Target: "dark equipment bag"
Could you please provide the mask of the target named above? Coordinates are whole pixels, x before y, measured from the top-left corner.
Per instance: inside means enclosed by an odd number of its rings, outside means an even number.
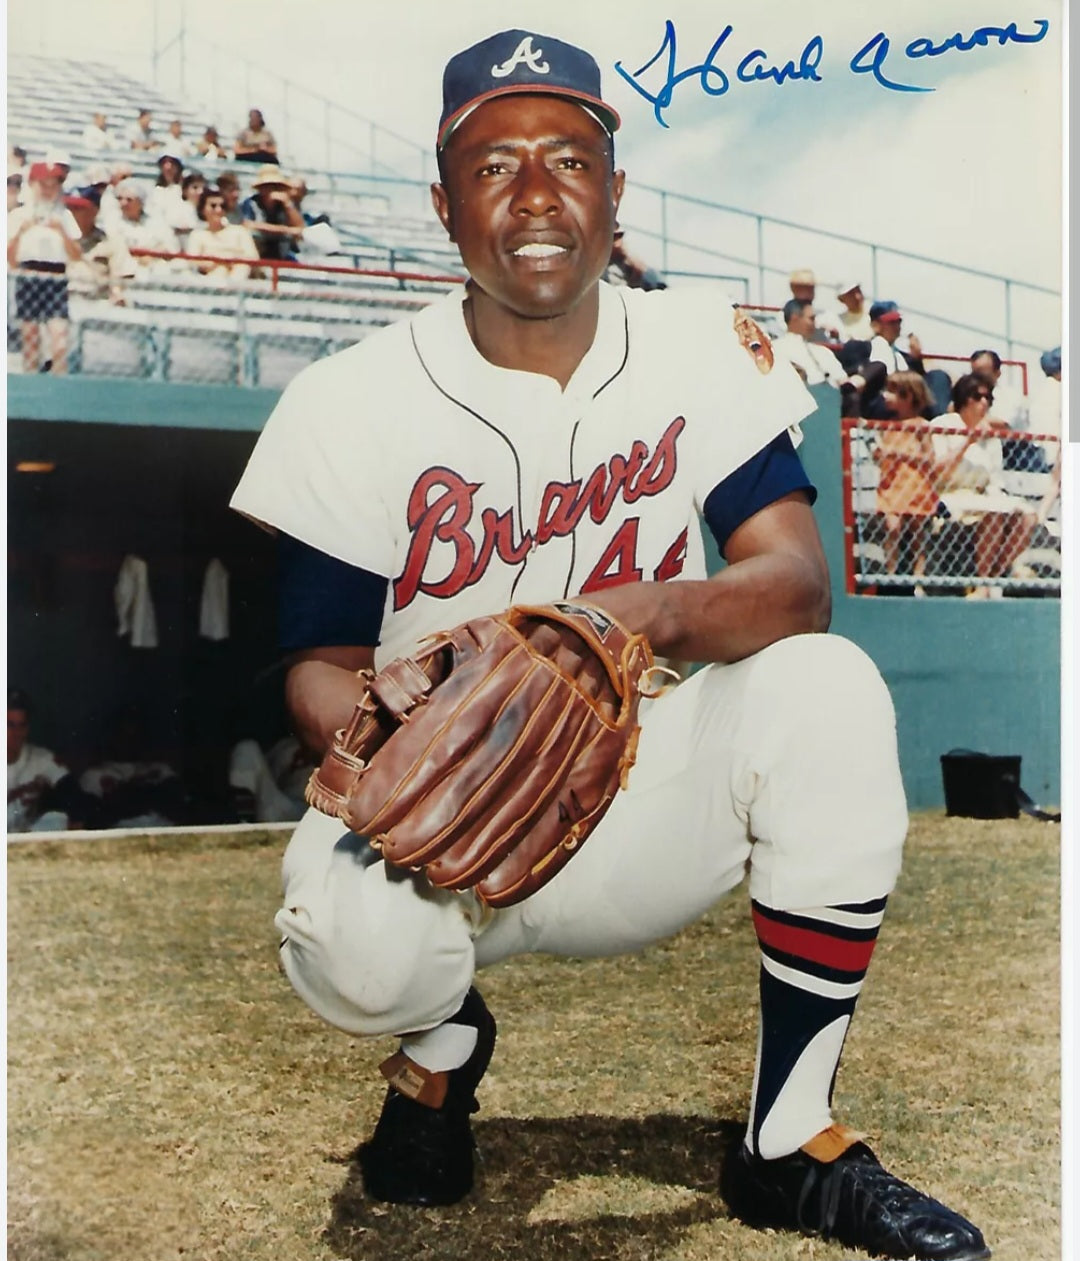
[[[1020,785],[1021,757],[992,755],[965,749],[954,749],[940,757],[947,815],[982,819],[1017,818],[1021,812],[1043,821],[1060,822],[1060,813],[1046,811],[1038,807]]]

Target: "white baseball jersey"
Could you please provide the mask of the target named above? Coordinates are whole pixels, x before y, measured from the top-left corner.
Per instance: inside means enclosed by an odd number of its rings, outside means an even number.
[[[734,329],[732,301],[723,294],[703,289],[647,293],[600,284],[598,334],[565,390],[547,376],[496,367],[479,355],[465,326],[460,290],[356,346],[306,368],[288,387],[262,433],[231,502],[233,508],[342,561],[390,578],[376,666],[409,651],[430,632],[519,603],[544,602],[633,580],[705,577],[704,552],[697,521],[708,493],[771,440],[813,410],[813,399],[786,364],[764,375]]]

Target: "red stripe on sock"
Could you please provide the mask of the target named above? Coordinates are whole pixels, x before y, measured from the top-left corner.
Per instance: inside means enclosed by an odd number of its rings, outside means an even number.
[[[759,942],[790,955],[829,967],[853,973],[866,972],[877,940],[853,941],[832,936],[826,932],[802,928],[776,922],[754,909],[753,920]]]

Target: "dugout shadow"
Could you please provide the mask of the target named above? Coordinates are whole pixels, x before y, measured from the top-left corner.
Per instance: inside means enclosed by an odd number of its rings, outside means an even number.
[[[365,1198],[355,1151],[349,1159],[347,1180],[334,1197],[325,1242],[343,1261],[408,1261],[415,1257],[468,1258],[497,1251],[500,1261],[564,1261],[570,1256],[645,1261],[672,1246],[690,1225],[729,1216],[717,1188],[723,1153],[743,1134],[745,1123],[708,1117],[655,1114],[638,1119],[589,1115],[558,1118],[497,1118],[473,1123],[480,1156],[477,1186],[458,1206],[430,1210],[381,1204]],[[574,1221],[546,1220],[530,1223],[529,1214],[551,1188],[589,1175],[645,1179],[661,1187],[689,1188],[696,1198],[670,1211],[646,1212],[632,1216],[596,1216]]]

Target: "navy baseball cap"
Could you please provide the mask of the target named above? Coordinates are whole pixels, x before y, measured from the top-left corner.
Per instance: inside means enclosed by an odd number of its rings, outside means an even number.
[[[869,317],[871,321],[878,321],[893,320],[898,321],[903,318],[896,302],[886,300],[873,303],[869,311]]]
[[[1061,346],[1045,351],[1040,355],[1040,365],[1044,373],[1048,376],[1062,372],[1062,361]]]
[[[512,29],[493,35],[454,56],[446,65],[443,78],[443,109],[438,128],[437,148],[442,149],[455,129],[474,108],[492,98],[517,93],[538,93],[569,98],[585,108],[610,135],[620,127],[619,113],[601,98],[600,68],[594,58],[586,52],[555,38],[519,29]]]

